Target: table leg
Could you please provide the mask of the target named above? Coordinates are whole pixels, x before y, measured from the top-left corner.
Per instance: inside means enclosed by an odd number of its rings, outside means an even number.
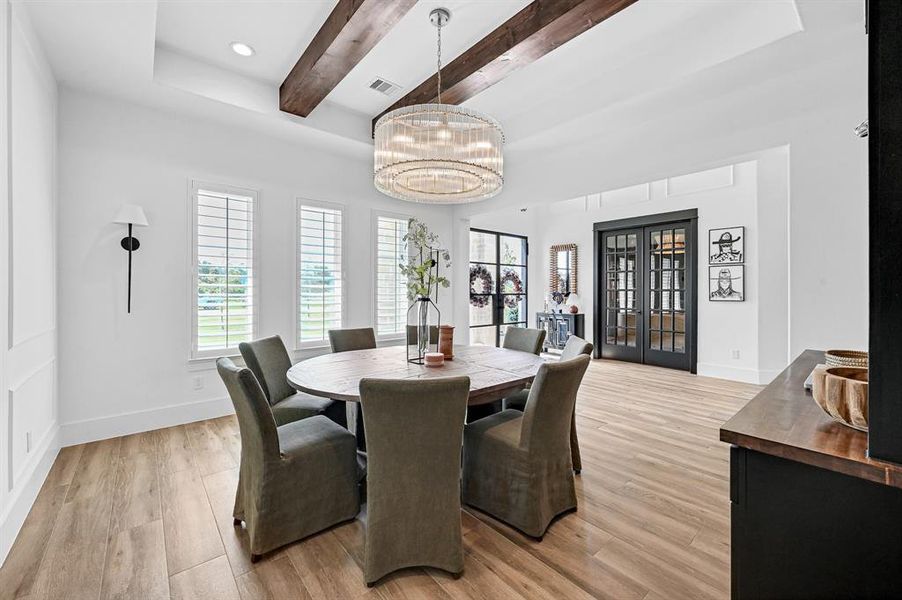
[[[466,422],[469,423],[502,411],[502,400],[497,400],[497,401],[485,404],[469,406],[467,409]]]
[[[366,444],[363,420],[361,407],[359,402],[346,402],[347,427],[349,431],[354,434],[357,440],[357,444],[358,450],[365,453],[366,449]]]

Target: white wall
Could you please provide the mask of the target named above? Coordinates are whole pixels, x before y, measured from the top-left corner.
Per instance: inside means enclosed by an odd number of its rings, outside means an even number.
[[[56,199],[56,145],[57,85],[21,4],[0,3],[2,91],[0,95],[4,166],[8,158],[10,167],[0,173],[0,305],[0,386],[4,393],[0,402],[0,561],[6,555],[58,451],[56,355],[57,351],[55,223]]]
[[[868,331],[867,141],[854,136],[851,129],[867,116],[867,39],[864,33],[862,6],[857,2],[799,2],[804,31],[693,76],[660,91],[617,104],[599,107],[598,111],[557,127],[552,137],[516,143],[506,154],[506,191],[489,202],[456,209],[457,220],[493,210],[539,205],[709,168],[726,160],[771,148],[788,147],[789,222],[785,235],[789,241],[788,294],[790,308],[788,323],[790,358],[807,348],[867,348]],[[782,354],[772,357],[774,341],[768,341],[766,370],[778,369]]]
[[[594,254],[593,223],[688,209],[698,210],[698,374],[758,383],[769,381],[776,373],[761,364],[761,339],[766,338],[779,353],[778,362],[786,363],[788,335],[785,326],[788,307],[785,291],[788,255],[786,241],[780,234],[786,231],[787,197],[779,194],[778,183],[786,180],[785,147],[757,154],[754,159],[697,173],[685,174],[644,184],[529,208],[526,213],[514,208],[472,217],[470,223],[475,227],[500,230],[529,236],[529,321],[534,324],[535,312],[543,310],[544,298],[549,286],[550,246],[576,242],[579,253],[579,291],[581,312],[585,314],[587,339],[592,340],[594,329],[593,268]],[[745,226],[745,301],[741,303],[708,302],[708,228]],[[761,273],[779,279],[782,272],[782,287],[766,286],[767,299],[761,297]],[[761,189],[761,178],[770,178],[771,188]],[[770,209],[759,215],[759,206],[763,201]]]
[[[206,418],[233,410],[211,360],[189,364],[190,343],[189,280],[190,257],[188,181],[193,178],[259,190],[260,335],[280,334],[287,344],[294,340],[293,325],[295,270],[295,198],[300,197],[344,204],[346,229],[348,327],[372,325],[373,297],[372,219],[374,209],[423,218],[444,242],[451,243],[450,208],[412,205],[385,197],[373,189],[370,164],[254,133],[63,89],[60,104],[60,295],[63,299],[60,325],[61,419],[65,444]],[[122,202],[143,205],[151,226],[135,230],[142,246],[134,255],[132,314],[126,314],[126,256],[118,244],[126,229],[110,222]],[[451,290],[440,297],[442,308],[451,313]],[[195,390],[195,378],[199,378],[203,389]]]

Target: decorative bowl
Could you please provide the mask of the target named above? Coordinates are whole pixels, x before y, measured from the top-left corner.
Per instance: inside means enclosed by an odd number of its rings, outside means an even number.
[[[848,350],[827,350],[825,354],[825,362],[828,367],[857,367],[868,368],[868,353],[864,351]]]
[[[868,369],[857,367],[832,367],[814,372],[813,389],[813,396],[819,407],[838,422],[861,431],[868,431]]]

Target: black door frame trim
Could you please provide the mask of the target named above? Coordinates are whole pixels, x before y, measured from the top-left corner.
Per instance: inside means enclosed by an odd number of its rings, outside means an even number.
[[[599,272],[603,265],[599,253],[602,248],[602,239],[603,233],[620,229],[637,228],[665,224],[676,221],[686,221],[690,223],[691,236],[695,243],[690,246],[687,258],[690,279],[693,283],[694,289],[691,295],[690,307],[693,316],[690,329],[691,339],[689,346],[690,373],[697,374],[698,318],[699,281],[698,276],[698,250],[700,243],[698,236],[698,209],[687,209],[678,211],[645,215],[635,217],[598,222],[593,225],[594,248],[593,257],[593,292],[594,296],[593,309],[594,358],[601,358],[603,310],[602,292],[603,278]]]
[[[525,253],[526,262],[522,265],[509,265],[524,268],[524,287],[526,291],[523,295],[525,307],[523,320],[517,323],[524,323],[528,328],[529,322],[529,303],[528,299],[529,283],[529,269],[528,265],[529,255],[529,241],[527,235],[514,234],[493,230],[471,227],[468,231],[473,232],[495,235],[496,263],[487,263],[479,261],[468,261],[468,265],[474,263],[494,266],[495,270],[494,276],[496,280],[496,292],[492,294],[481,294],[492,296],[497,306],[493,306],[493,324],[476,326],[468,324],[468,328],[479,327],[495,327],[495,347],[500,346],[500,329],[503,325],[503,308],[500,304],[503,295],[500,286],[501,259],[500,254],[500,237],[518,238],[524,240],[526,246]]]

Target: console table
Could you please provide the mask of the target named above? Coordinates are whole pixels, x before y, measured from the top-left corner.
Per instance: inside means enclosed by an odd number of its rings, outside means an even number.
[[[817,364],[824,363],[824,353],[807,350],[720,429],[720,440],[732,444],[730,470],[732,599],[737,600],[768,598],[900,598],[902,559],[902,465],[868,458],[868,434],[836,423],[820,409],[802,384]]]
[[[540,312],[536,316],[536,328],[546,330],[546,336],[543,347],[543,352],[552,349],[562,350],[571,334],[585,339],[584,326],[584,314]]]

